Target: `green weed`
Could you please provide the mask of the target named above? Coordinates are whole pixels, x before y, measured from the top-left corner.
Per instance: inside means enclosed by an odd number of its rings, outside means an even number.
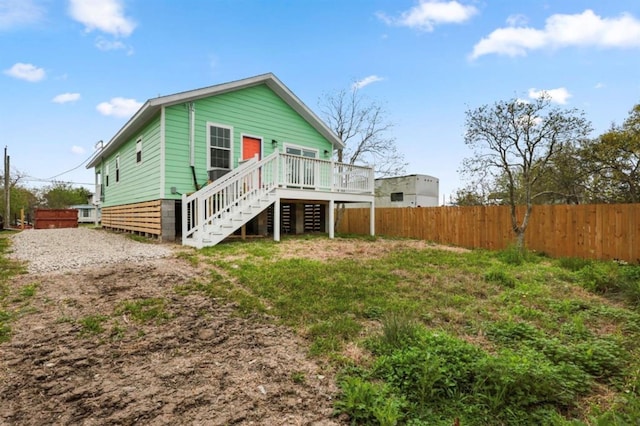
[[[121,302],[115,310],[115,314],[120,315],[126,314],[134,320],[141,323],[147,323],[153,321],[157,323],[160,323],[170,319],[171,317],[170,313],[166,311],[167,300],[160,298],[148,298],[146,299],[140,299]]]
[[[299,371],[291,373],[291,379],[293,383],[298,384],[304,384],[306,380],[305,373],[303,372],[297,372]]]
[[[397,425],[401,419],[401,410],[403,405],[403,401],[392,395],[390,393],[387,387],[383,385],[363,380],[357,377],[347,377],[339,384],[342,391],[342,397],[337,401],[335,406],[337,413],[344,413],[349,415],[353,425],[382,425],[386,426]]]
[[[104,331],[103,323],[107,321],[108,317],[101,315],[91,315],[80,319],[79,318],[78,322],[81,327],[81,334],[86,335],[95,335],[103,333]]]
[[[508,288],[514,288],[516,284],[516,280],[507,272],[502,269],[494,268],[485,273],[484,277],[485,281],[490,282],[496,283],[503,287]]]

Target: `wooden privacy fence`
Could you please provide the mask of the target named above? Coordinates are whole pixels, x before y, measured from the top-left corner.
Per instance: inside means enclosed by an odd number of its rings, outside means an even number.
[[[603,205],[538,205],[533,207],[531,218],[525,236],[525,247],[556,257],[576,257],[596,259],[618,259],[633,263],[640,263],[640,204],[607,204]],[[512,231],[509,206],[472,206],[468,207],[375,208],[375,230],[377,235],[413,238],[470,248],[502,249],[515,242],[515,235]],[[369,234],[369,209],[346,209],[339,228],[341,233]],[[518,209],[518,217],[522,218],[524,207]]]

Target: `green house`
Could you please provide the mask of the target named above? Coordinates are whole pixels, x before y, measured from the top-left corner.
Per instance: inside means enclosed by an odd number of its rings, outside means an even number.
[[[371,231],[373,235],[374,174],[371,168],[334,162],[334,152],[343,147],[341,140],[273,74],[269,73],[250,78],[150,99],[134,115],[95,155],[86,167],[95,169],[97,198],[102,212],[102,227],[156,236],[163,240],[181,239],[183,244],[201,247],[215,244],[234,234],[272,235],[278,241],[281,233],[326,232],[333,238],[334,203],[366,202],[371,206]]]

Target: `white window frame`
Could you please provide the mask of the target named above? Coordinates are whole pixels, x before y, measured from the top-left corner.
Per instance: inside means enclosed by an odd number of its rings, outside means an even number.
[[[110,183],[109,180],[109,162],[105,163],[105,175],[104,173],[105,179],[105,187],[108,187]]]
[[[233,127],[231,126],[213,122],[206,122],[206,151],[207,171],[218,170],[227,170],[223,168],[211,167],[211,128],[214,127],[225,129],[229,129],[230,133],[229,160],[229,170],[234,170],[234,134]]]
[[[299,155],[306,158],[309,158],[320,159],[319,154],[319,150],[314,148],[305,147],[303,146],[285,142],[283,145],[284,151],[285,154],[294,155],[298,155],[296,154],[289,154],[287,151],[288,148],[296,149],[300,149],[302,154],[303,151],[315,152],[315,157],[309,157],[302,155],[304,154]]]
[[[136,155],[135,160],[137,164],[141,164],[143,160],[142,155],[142,137],[141,137],[137,139],[136,144]]]
[[[115,157],[115,183],[119,183],[121,179],[120,172],[120,154],[118,153]]]

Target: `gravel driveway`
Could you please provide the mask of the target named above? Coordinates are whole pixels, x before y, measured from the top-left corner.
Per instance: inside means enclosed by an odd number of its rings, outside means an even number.
[[[33,273],[48,273],[55,272],[62,273],[75,271],[81,268],[105,265],[129,261],[136,261],[168,257],[173,254],[172,246],[155,243],[142,243],[133,240],[124,235],[101,230],[79,227],[80,228],[26,230],[11,236],[12,246],[9,257],[17,260],[28,261],[28,272]]]

